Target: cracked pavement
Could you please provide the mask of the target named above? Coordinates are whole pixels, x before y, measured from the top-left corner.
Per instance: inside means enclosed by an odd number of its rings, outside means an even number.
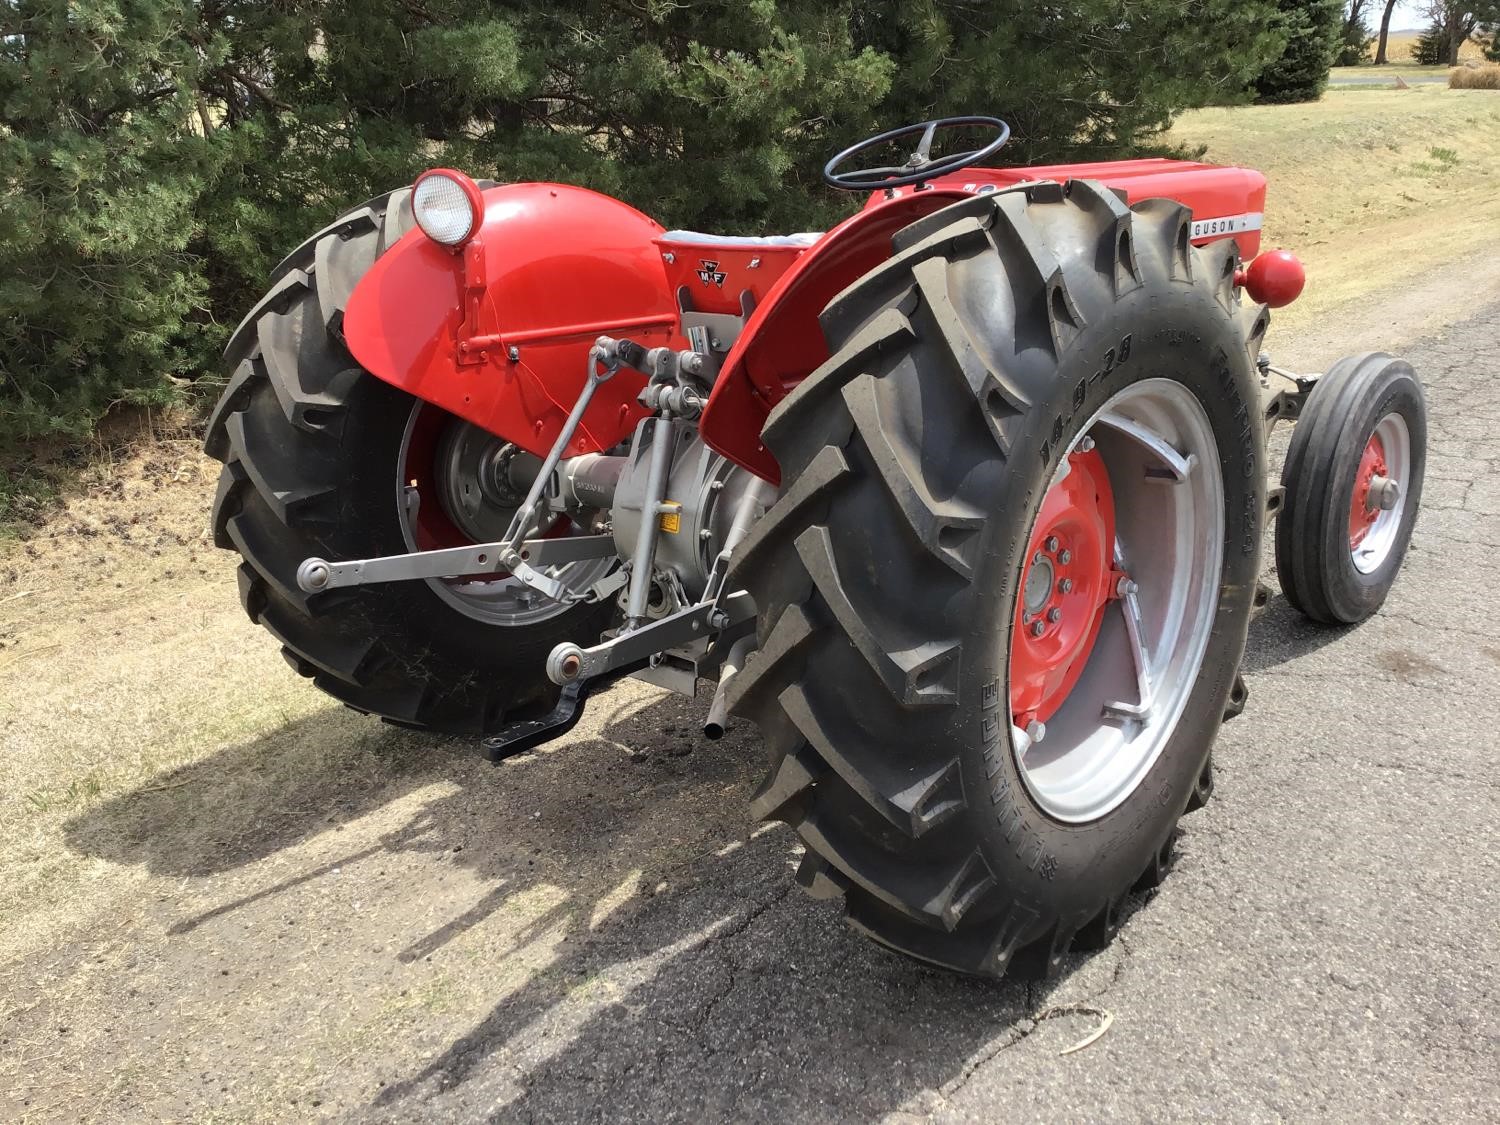
[[[1185,818],[1174,872],[1103,953],[1070,957],[1060,978],[1043,984],[970,982],[909,963],[848,930],[835,906],[806,898],[793,883],[798,847],[789,829],[750,824],[745,808],[763,769],[759,737],[741,725],[716,744],[697,735],[706,706],[628,682],[601,696],[567,740],[494,768],[468,745],[395,730],[324,704],[71,816],[64,841],[87,865],[93,899],[69,940],[47,940],[0,967],[0,1119],[229,1119],[554,1122],[1140,1120],[1178,1119],[1493,1120],[1500,1116],[1500,770],[1494,701],[1500,694],[1500,440],[1500,300],[1440,334],[1401,347],[1427,383],[1432,425],[1425,502],[1405,571],[1383,613],[1356,631],[1305,623],[1278,594],[1252,630],[1245,666],[1251,701],[1216,743],[1217,791],[1207,810]],[[189,687],[243,679],[252,692],[280,671],[271,640],[241,656],[216,638],[246,635],[230,589],[184,593],[191,653],[219,643],[216,660],[170,664]],[[1305,363],[1306,337],[1278,343],[1271,349]],[[1063,1055],[1109,1019],[1109,1030],[1085,1049]]]
[[[909,965],[846,931],[833,908],[789,894],[791,834],[777,828],[698,868],[682,888],[641,908],[598,948],[579,949],[575,971],[614,983],[618,990],[584,1019],[567,1003],[523,1023],[501,1006],[461,1051],[448,1051],[381,1103],[394,1117],[443,1119],[489,1113],[522,1120],[829,1120],[1158,1119],[1164,1117],[1493,1120],[1500,1111],[1500,861],[1500,769],[1492,704],[1500,679],[1495,549],[1500,546],[1500,305],[1406,350],[1428,387],[1432,435],[1425,503],[1405,571],[1383,615],[1358,630],[1327,630],[1302,620],[1278,593],[1252,633],[1246,662],[1251,704],[1219,737],[1217,794],[1206,812],[1185,818],[1174,874],[1103,954],[1071,958],[1063,977],[1041,985],[972,983]],[[1105,1010],[1114,1017],[1109,1031],[1081,1053],[1059,1054],[1095,1029]]]

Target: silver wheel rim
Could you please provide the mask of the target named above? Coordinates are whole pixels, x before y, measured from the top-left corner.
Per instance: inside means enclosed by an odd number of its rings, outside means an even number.
[[[437,453],[425,479],[418,477],[414,489],[408,459],[414,434],[422,411],[436,409],[418,402],[407,422],[397,460],[396,503],[402,535],[408,550],[420,550],[417,538],[417,504],[438,504],[451,522],[474,542],[491,542],[502,538],[510,514],[496,502],[486,506],[474,499],[477,484],[468,471],[475,463],[474,448],[504,445],[498,438],[457,418],[449,418],[437,443]],[[527,626],[555,618],[573,607],[549,598],[507,575],[484,581],[428,579],[422,580],[448,605],[471,619],[508,627]],[[586,588],[606,575],[618,560],[606,559],[580,562],[544,570],[578,588]],[[495,460],[488,449],[482,455],[487,463]],[[575,526],[571,533],[582,534]]]
[[[1350,547],[1355,568],[1362,574],[1369,575],[1379,570],[1391,556],[1398,538],[1405,509],[1405,492],[1408,485],[1411,461],[1411,437],[1405,418],[1395,412],[1381,418],[1371,436],[1379,438],[1383,447],[1388,479],[1396,483],[1400,491],[1400,497],[1393,508],[1381,511],[1359,545]]]
[[[1148,379],[1119,392],[1088,422],[1068,453],[1091,441],[1104,461],[1114,495],[1116,566],[1125,571],[1137,589],[1105,605],[1098,636],[1084,658],[1084,670],[1054,715],[1027,732],[1010,723],[1019,770],[1030,795],[1047,814],[1064,823],[1091,823],[1119,807],[1144,781],[1176,729],[1199,677],[1216,614],[1224,549],[1225,518],[1224,489],[1218,444],[1204,407],[1186,386],[1168,379]]]

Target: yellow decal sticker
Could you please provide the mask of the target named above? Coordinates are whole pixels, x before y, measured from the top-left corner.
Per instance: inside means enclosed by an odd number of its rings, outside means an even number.
[[[659,531],[670,534],[679,534],[681,529],[681,506],[669,501],[665,505],[672,505],[670,510],[661,512],[658,518]]]

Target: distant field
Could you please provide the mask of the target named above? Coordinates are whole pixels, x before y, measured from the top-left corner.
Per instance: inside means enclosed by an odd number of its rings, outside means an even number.
[[[1392,62],[1410,62],[1420,34],[1416,31],[1392,32],[1388,40],[1388,60]],[[1466,61],[1470,59],[1482,59],[1484,55],[1483,48],[1472,40],[1465,42],[1460,51],[1460,61]],[[1369,56],[1373,61],[1376,47],[1372,44],[1369,51]]]
[[[1308,294],[1279,318],[1282,325],[1310,324],[1333,307],[1474,252],[1481,240],[1500,228],[1500,95],[1425,84],[1408,89],[1334,88],[1318,103],[1292,106],[1257,106],[1195,110],[1180,117],[1169,139],[1187,146],[1206,146],[1206,160],[1257,168],[1270,180],[1266,222],[1266,246],[1291,248],[1306,262],[1309,273]]]

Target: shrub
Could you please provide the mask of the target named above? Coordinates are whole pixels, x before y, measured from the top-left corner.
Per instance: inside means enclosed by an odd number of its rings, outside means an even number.
[[[1343,6],[1340,0],[1279,0],[1277,26],[1285,39],[1285,46],[1280,56],[1270,63],[1255,82],[1258,100],[1267,103],[1289,103],[1318,100],[1326,87],[1330,70],[1337,53],[1342,29]]]
[[[824,189],[817,173],[830,152],[876,129],[950,113],[996,112],[1016,128],[1007,162],[1102,158],[1147,150],[1181,108],[1237,101],[1288,39],[1274,28],[1277,0],[1137,0],[1131,4],[1038,5],[1018,0],[704,0],[700,3],[570,0],[524,5],[502,0],[283,0],[26,0],[0,6],[0,449],[18,438],[83,432],[115,401],[158,401],[171,395],[169,378],[213,370],[226,335],[262,290],[268,267],[339,210],[407,181],[424,166],[447,163],[496,180],[559,179],[619,195],[669,225],[715,230],[803,230],[840,219],[857,202]]]
[[[1453,89],[1471,89],[1500,90],[1500,65],[1490,64],[1482,66],[1461,66],[1450,71],[1449,86]]]
[[[1419,65],[1434,66],[1442,64],[1447,48],[1447,32],[1440,24],[1434,24],[1422,32],[1412,50],[1413,61]]]

